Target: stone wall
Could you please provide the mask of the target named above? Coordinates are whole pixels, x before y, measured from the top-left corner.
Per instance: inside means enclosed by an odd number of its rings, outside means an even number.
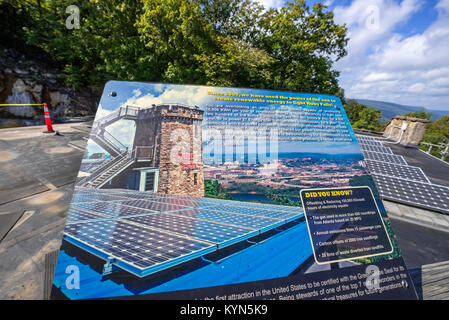
[[[79,88],[75,89],[67,87],[61,77],[62,72],[53,67],[29,59],[24,55],[13,49],[0,49],[0,104],[36,104],[46,102],[48,105],[52,119],[60,119],[73,117],[94,115],[99,101],[99,94],[94,92],[87,88]],[[43,111],[42,107],[36,106],[28,106],[23,107],[0,107],[0,118],[11,118],[33,120],[37,123],[44,123]]]
[[[419,145],[425,133],[427,126],[431,121],[424,119],[413,118],[404,116],[395,116],[391,121],[384,131],[384,136],[389,136],[391,140],[397,141],[401,140],[399,144],[411,147],[415,147]],[[400,129],[404,123],[407,123],[407,128],[401,137],[402,130]]]
[[[158,193],[198,196],[204,196],[204,177],[203,170],[201,122],[203,118],[203,111],[198,109],[174,105],[155,105],[149,108],[139,111],[139,119],[136,123],[136,133],[134,141],[134,146],[150,146],[155,148],[155,153],[154,166],[159,168],[159,178]]]

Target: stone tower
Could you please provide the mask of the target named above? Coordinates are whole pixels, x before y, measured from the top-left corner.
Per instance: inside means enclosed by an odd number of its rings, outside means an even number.
[[[201,123],[203,119],[203,111],[196,107],[190,107],[177,104],[154,105],[150,108],[140,109],[136,123],[134,145],[139,153],[144,153],[152,158],[152,167],[159,168],[158,179],[158,193],[183,195],[198,196],[204,196],[204,184]]]

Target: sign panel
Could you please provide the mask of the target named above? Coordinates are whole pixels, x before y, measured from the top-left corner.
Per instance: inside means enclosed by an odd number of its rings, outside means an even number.
[[[416,295],[388,218],[340,100],[334,96],[263,90],[111,81],[106,84],[88,142],[69,211],[53,283],[52,298],[84,299],[103,298],[193,299],[226,300],[255,299],[415,299]]]

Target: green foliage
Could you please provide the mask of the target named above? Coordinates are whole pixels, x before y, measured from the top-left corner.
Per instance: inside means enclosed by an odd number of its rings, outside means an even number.
[[[403,115],[405,116],[415,118],[431,120],[430,119],[432,115],[432,113],[431,112],[427,112],[423,109],[419,110],[421,111],[415,112],[410,112]]]
[[[266,12],[261,18],[261,32],[258,39],[258,46],[267,52],[273,60],[268,69],[272,75],[270,84],[270,88],[310,92],[318,92],[332,94],[340,94],[337,81],[338,72],[332,69],[332,56],[336,56],[336,61],[347,54],[345,47],[348,41],[345,25],[338,25],[334,23],[332,12],[325,12],[325,6],[319,3],[315,4],[311,10],[304,0],[299,0],[292,2],[287,2],[285,6],[279,10],[273,9]]]
[[[369,130],[374,131],[379,131],[383,130],[384,126],[380,122],[381,116],[382,116],[381,112],[373,107],[369,107],[358,103],[354,100],[348,100],[344,105],[345,111],[352,126],[354,128]]]
[[[231,199],[231,198],[228,194],[227,196],[225,189],[221,186],[217,180],[204,180],[205,197],[213,198],[226,199]]]
[[[435,121],[429,125],[428,129],[426,131],[426,136],[430,135],[439,136],[443,141],[440,142],[445,142],[449,141],[449,116],[445,116],[445,117],[440,118]]]
[[[424,142],[431,143],[437,145],[441,145],[441,144],[445,145],[449,143],[449,116],[445,116],[438,119],[429,125],[422,140]],[[444,151],[445,147],[439,148],[433,147],[431,153],[433,155],[439,158],[441,157],[441,151]],[[420,149],[428,152],[429,146],[422,144],[421,143]],[[447,154],[446,157],[447,160]]]
[[[101,87],[107,80],[160,81],[175,83],[187,83],[291,90],[344,95],[337,81],[338,73],[332,69],[333,61],[346,55],[346,25],[336,25],[332,12],[327,12],[325,6],[316,3],[311,10],[302,0],[287,3],[284,8],[264,12],[263,7],[255,1],[249,0],[88,0],[76,3],[80,11],[80,29],[67,29],[65,23],[68,16],[65,9],[74,2],[67,0],[29,0],[25,1],[9,0],[0,4],[0,22],[2,26],[2,41],[7,45],[14,41],[17,47],[37,48],[48,55],[55,64],[64,70],[66,82],[74,86],[90,84]]]
[[[271,203],[274,204],[282,205],[287,206],[302,206],[302,205],[301,201],[296,201],[298,202],[293,201],[287,196],[288,195],[276,193],[270,192],[266,195],[271,199]]]

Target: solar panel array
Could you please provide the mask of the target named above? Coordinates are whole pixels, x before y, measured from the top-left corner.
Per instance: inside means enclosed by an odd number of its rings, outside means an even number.
[[[357,137],[369,171],[372,175],[380,194],[383,198],[442,212],[449,214],[449,187],[432,184],[421,168],[408,165],[404,158],[400,156],[392,154],[391,149],[379,146],[380,142],[373,137],[357,135]]]
[[[412,166],[407,166],[394,164],[386,162],[382,162],[371,160],[365,160],[368,168],[371,173],[375,173],[389,177],[394,177],[421,182],[430,183],[430,181],[424,173],[421,168]]]
[[[216,199],[156,194],[127,190],[105,190],[76,187],[68,217],[63,239],[103,259],[112,261],[115,265],[136,275],[142,277],[199,257],[222,248],[250,238],[304,216],[301,208]]]
[[[360,144],[360,148],[365,151],[378,152],[378,153],[393,154],[393,153],[390,148],[385,147],[381,146],[377,146],[362,144]]]
[[[382,197],[407,203],[413,203],[423,207],[449,213],[449,187],[426,183],[391,177],[386,177],[381,175],[373,174],[375,180]]]
[[[401,165],[407,165],[407,163],[403,157],[398,155],[381,153],[369,151],[362,150],[363,156],[364,154],[365,159],[378,161],[383,162],[396,164]]]
[[[360,140],[359,143],[360,146],[377,146],[382,147],[383,145],[379,142],[375,140],[374,141],[370,140]]]

